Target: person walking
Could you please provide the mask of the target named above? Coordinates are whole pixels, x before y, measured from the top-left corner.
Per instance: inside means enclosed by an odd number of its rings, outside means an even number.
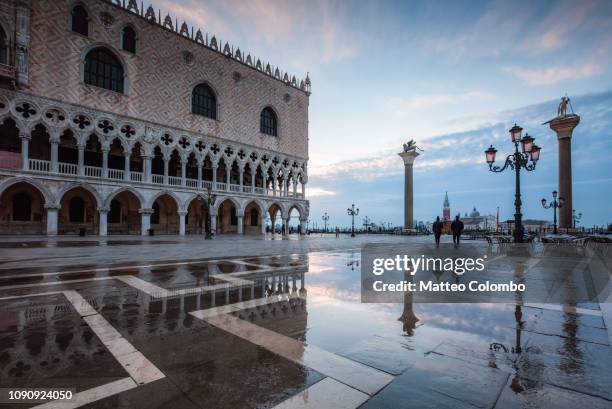
[[[464,229],[464,224],[460,219],[459,215],[458,214],[451,224],[451,229],[453,236],[453,240],[454,248],[458,248],[459,247],[460,237]]]
[[[440,239],[442,232],[442,223],[439,216],[437,216],[436,221],[433,223],[432,228],[435,239],[436,247],[439,248],[440,243]]]
[[[340,237],[339,236],[339,232],[340,233],[338,226],[337,228],[336,226],[335,233],[336,238]]]

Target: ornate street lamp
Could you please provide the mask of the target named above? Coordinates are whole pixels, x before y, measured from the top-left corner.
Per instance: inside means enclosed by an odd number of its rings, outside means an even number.
[[[364,217],[363,226],[365,227],[366,233],[369,233],[369,230],[371,221],[369,217],[367,216]]]
[[[576,211],[574,208],[572,211],[573,224],[573,228],[576,229],[576,225],[578,221],[580,221],[582,217],[582,213],[576,213]]]
[[[322,217],[322,218],[324,222],[324,230],[326,234],[327,232],[327,223],[329,220],[329,216],[326,211],[325,213]]]
[[[523,167],[526,171],[531,171],[535,170],[537,161],[539,160],[541,148],[533,143],[535,139],[527,134],[522,138],[522,128],[515,124],[509,131],[511,139],[515,146],[515,153],[508,155],[503,166],[493,166],[496,156],[497,151],[492,145],[485,151],[486,161],[489,166],[489,171],[497,173],[502,172],[509,167],[515,171],[515,220],[514,241],[519,244],[523,239],[521,205],[520,180],[520,171]],[[519,143],[521,146],[521,151],[519,151]]]
[[[355,216],[359,214],[359,209],[354,207],[356,206],[353,204],[352,203],[352,207],[347,209],[347,211],[348,215],[352,217],[352,222],[351,237],[355,237],[355,233],[354,222]]]
[[[564,203],[564,199],[560,196],[557,200],[557,192],[556,190],[552,192],[553,197],[553,201],[547,205],[547,201],[544,197],[541,201],[542,205],[545,209],[548,209],[553,208],[554,217],[553,222],[554,230],[554,234],[557,234],[557,209],[563,207]]]
[[[213,206],[216,200],[216,195],[212,193],[212,189],[208,186],[207,191],[206,206],[207,214],[206,227],[206,231],[205,240],[213,239],[212,228],[211,211],[210,213],[211,206]]]

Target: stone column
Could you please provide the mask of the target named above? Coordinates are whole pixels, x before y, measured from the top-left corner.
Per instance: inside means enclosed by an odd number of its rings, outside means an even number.
[[[307,219],[300,219],[300,233],[301,235],[305,235],[306,233],[306,223]]]
[[[273,175],[272,180],[272,192],[273,196],[276,196],[276,175]]]
[[[558,140],[558,188],[559,196],[565,200],[564,205],[559,210],[559,222],[558,226],[561,228],[572,228],[572,211],[573,207],[572,198],[572,181],[571,158],[571,140],[573,131],[580,121],[580,116],[572,114],[564,117],[558,117],[549,122],[550,128],[556,132]]]
[[[297,197],[297,182],[295,179],[293,182],[293,191],[292,195],[294,199],[295,198]]]
[[[405,169],[404,200],[404,229],[413,229],[413,179],[413,165],[415,158],[420,155],[414,150],[399,153],[399,156],[403,158]]]
[[[77,145],[78,153],[78,169],[77,173],[80,177],[85,175],[85,166],[84,161],[85,149],[86,145],[84,144],[79,144]]]
[[[47,212],[47,236],[56,236],[58,232],[58,218],[59,206],[57,205],[51,204],[49,205],[45,205]]]
[[[59,141],[55,140],[51,140],[50,142],[51,146],[51,152],[50,154],[51,158],[50,171],[54,173],[57,173],[59,169],[58,168],[58,157]]]
[[[144,236],[148,235],[148,231],[150,228],[150,219],[151,215],[154,212],[152,208],[143,208],[138,211],[141,215],[141,235]]]
[[[216,186],[217,180],[217,176],[218,166],[217,164],[213,164],[212,167],[212,179],[213,189],[217,189],[217,184]]]
[[[242,187],[243,183],[244,179],[244,167],[240,167],[239,170],[239,185]],[[241,192],[242,190],[242,188],[241,187]]]
[[[187,211],[180,211],[178,212],[179,218],[179,234],[180,236],[184,236],[185,234],[185,217],[187,213]]]
[[[164,168],[163,183],[164,185],[168,185],[169,179],[169,163],[170,159],[165,157],[163,158],[164,164]]]
[[[197,162],[197,181],[198,179],[197,185],[198,189],[201,189],[203,185],[202,184],[202,173],[203,161],[199,160]]]
[[[265,235],[266,233],[266,228],[265,219],[263,215],[261,217],[261,234]]]
[[[31,138],[30,134],[25,132],[20,132],[19,137],[21,140],[21,170],[29,170],[29,142]]]
[[[244,217],[242,216],[237,216],[237,233],[241,235],[244,234],[244,228],[243,223]]]
[[[107,216],[109,209],[105,208],[100,208],[98,209],[99,215],[99,235],[102,236],[107,236]]]
[[[143,156],[144,166],[143,170],[144,172],[143,178],[144,182],[149,183],[153,182],[152,181],[152,157],[150,156]]]
[[[255,187],[256,169],[254,173],[252,169],[251,172],[251,193],[254,194],[255,192]]]
[[[131,152],[124,152],[124,179],[125,181],[129,181],[131,180],[130,173],[130,164]]]
[[[216,234],[217,232],[217,212],[213,213],[211,209],[211,227],[210,227],[212,234]]]
[[[181,184],[182,186],[186,186],[186,170],[187,158],[181,158]]]
[[[289,234],[289,223],[290,219],[288,216],[287,218],[283,220],[284,224],[284,234],[287,235]]]
[[[227,184],[226,188],[229,190],[230,179],[231,171],[231,165],[228,165],[226,162],[225,167],[225,183]]]
[[[103,147],[102,150],[103,161],[102,164],[102,177],[104,178],[108,178],[108,156],[110,149],[109,147]]]

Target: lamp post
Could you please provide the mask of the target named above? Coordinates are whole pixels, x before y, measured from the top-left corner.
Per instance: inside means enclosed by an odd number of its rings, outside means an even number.
[[[322,218],[324,222],[324,230],[326,234],[327,232],[327,223],[329,220],[329,216],[326,211],[325,213],[322,217]]]
[[[557,199],[558,192],[556,190],[552,192],[553,197],[553,201],[547,205],[547,201],[544,197],[541,201],[542,205],[545,209],[553,208],[554,218],[553,220],[554,234],[558,234],[557,227],[557,209],[563,207],[564,203],[564,198],[560,197]]]
[[[515,153],[508,155],[503,166],[493,166],[497,150],[491,145],[485,152],[487,162],[489,166],[489,171],[497,173],[502,172],[509,167],[515,171],[515,219],[514,242],[519,243],[523,240],[522,226],[521,201],[520,184],[520,172],[523,167],[527,171],[531,171],[535,170],[536,164],[539,159],[541,148],[534,144],[535,139],[527,134],[522,137],[522,128],[515,124],[509,131],[511,139],[515,146]],[[518,150],[520,143],[522,152]]]
[[[365,216],[364,219],[363,224],[365,228],[367,234],[369,232],[369,228],[371,221],[369,217],[367,216]]]
[[[205,240],[209,240],[213,238],[211,226],[212,225],[211,214],[210,210],[212,205],[214,205],[214,204],[216,200],[216,195],[212,193],[211,187],[207,188],[207,197],[206,204],[207,216],[206,225],[205,230],[206,228]]]
[[[578,221],[580,221],[582,217],[582,213],[576,213],[576,211],[574,208],[572,211],[573,224],[573,228],[576,229],[576,225]]]
[[[351,233],[351,237],[355,237],[355,233],[354,222],[355,216],[359,214],[359,209],[354,207],[356,206],[353,203],[350,209],[349,207],[347,210],[347,214],[352,217],[352,224]]]

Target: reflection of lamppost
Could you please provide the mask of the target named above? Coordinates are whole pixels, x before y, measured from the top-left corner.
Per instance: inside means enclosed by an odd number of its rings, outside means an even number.
[[[328,222],[330,217],[329,216],[326,211],[325,213],[322,217],[322,218],[324,222],[324,228],[325,234],[327,231],[327,222]]]
[[[520,171],[522,167],[527,171],[531,171],[535,170],[536,164],[539,159],[541,148],[534,144],[535,139],[527,134],[521,138],[522,132],[522,128],[515,124],[509,131],[513,142],[515,146],[515,153],[507,156],[503,166],[493,166],[497,150],[492,145],[485,151],[487,164],[488,163],[490,172],[502,172],[509,167],[515,171],[515,225],[514,238],[515,242],[522,242],[523,237],[522,226],[521,204],[520,181]],[[519,151],[519,143],[521,144],[522,152]]]
[[[211,213],[210,211],[216,200],[216,195],[212,193],[212,189],[207,187],[206,209],[207,211],[206,228],[206,232],[205,239],[208,240],[213,238],[212,231],[212,226]]]
[[[576,213],[576,211],[574,208],[572,211],[573,224],[573,228],[576,229],[576,225],[578,221],[580,221],[582,217],[582,213]]]
[[[352,217],[352,222],[351,237],[355,237],[354,221],[355,217],[355,216],[359,214],[359,209],[354,207],[356,206],[353,204],[352,203],[352,207],[347,209],[347,214]]]
[[[564,198],[560,197],[557,200],[557,196],[558,192],[556,190],[552,192],[553,196],[553,200],[550,204],[546,205],[547,201],[544,197],[541,201],[542,205],[545,209],[548,209],[553,208],[554,218],[553,220],[554,234],[557,234],[557,210],[558,208],[562,208],[564,203]]]

